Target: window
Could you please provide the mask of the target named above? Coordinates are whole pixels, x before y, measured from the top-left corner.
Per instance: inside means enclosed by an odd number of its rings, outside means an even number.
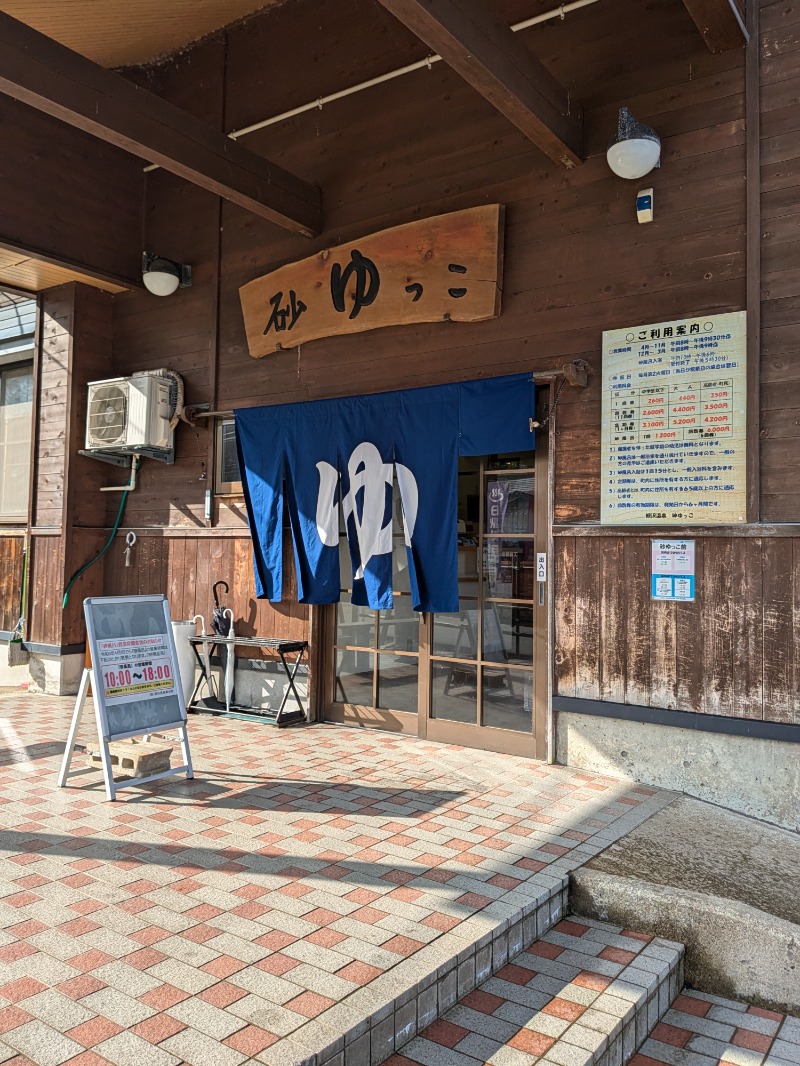
[[[241,495],[243,491],[236,444],[235,423],[234,419],[225,419],[217,423],[215,474],[215,494],[220,495]]]
[[[32,402],[32,363],[0,369],[0,522],[23,522],[27,520],[30,474]]]
[[[33,374],[33,339],[36,315],[36,301],[0,291],[0,523],[23,523],[27,520],[29,499],[32,428]]]

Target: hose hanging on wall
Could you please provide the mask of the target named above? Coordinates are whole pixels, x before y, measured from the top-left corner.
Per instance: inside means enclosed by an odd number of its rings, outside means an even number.
[[[62,603],[62,610],[66,609],[69,599],[69,594],[72,587],[79,577],[102,557],[111,545],[117,533],[121,523],[129,490],[125,490],[122,495],[114,527],[108,540],[101,550],[88,562],[74,573],[70,579],[66,587]]]
[[[27,598],[30,551],[29,534],[26,533],[22,557],[22,573],[20,593],[20,614],[8,645],[8,663],[9,667],[24,665],[29,661],[29,653],[23,642],[27,608]]]
[[[23,640],[23,635],[25,620],[27,589],[29,566],[29,548],[26,534],[26,540],[22,555],[22,572],[20,594],[20,610],[19,617],[14,629],[9,643],[21,644]]]

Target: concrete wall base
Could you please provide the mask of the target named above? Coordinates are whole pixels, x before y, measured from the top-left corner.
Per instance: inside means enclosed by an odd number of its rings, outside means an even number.
[[[770,1009],[797,1014],[800,1009],[800,987],[797,972],[799,926],[739,902],[697,892],[581,868],[571,875],[570,908],[575,914],[642,930],[686,944],[685,977],[692,987],[717,995],[740,999]]]
[[[84,666],[85,658],[84,653],[62,655],[31,652],[27,669],[29,676],[29,693],[48,694],[63,696],[77,694]]]
[[[706,732],[561,711],[557,716],[556,744],[557,762],[684,793],[795,831],[800,830],[800,744]]]
[[[0,686],[7,687],[26,685],[30,679],[28,662],[29,656],[20,646],[4,642],[0,644]]]

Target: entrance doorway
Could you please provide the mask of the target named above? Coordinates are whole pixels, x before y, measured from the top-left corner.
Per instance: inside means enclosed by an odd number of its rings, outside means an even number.
[[[460,459],[458,517],[459,612],[450,614],[422,614],[412,611],[404,539],[397,504],[394,534],[394,609],[379,612],[350,604],[350,588],[342,589],[342,602],[328,608],[324,628],[327,635],[324,669],[324,716],[327,721],[386,729],[444,742],[543,759],[547,753],[548,659],[548,581],[537,581],[537,554],[546,553],[549,529],[546,442],[543,438],[537,452]],[[340,536],[341,574],[351,573],[345,536]]]

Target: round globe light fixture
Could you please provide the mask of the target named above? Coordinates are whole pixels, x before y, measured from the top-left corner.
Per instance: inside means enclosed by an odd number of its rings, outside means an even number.
[[[660,164],[660,138],[651,128],[637,121],[628,107],[622,107],[619,112],[617,133],[610,143],[607,152],[608,165],[615,174],[623,178],[634,180],[642,178]]]
[[[148,291],[158,296],[168,296],[172,294],[180,287],[186,287],[191,285],[191,267],[154,254],[144,252],[142,266],[142,279]]]

